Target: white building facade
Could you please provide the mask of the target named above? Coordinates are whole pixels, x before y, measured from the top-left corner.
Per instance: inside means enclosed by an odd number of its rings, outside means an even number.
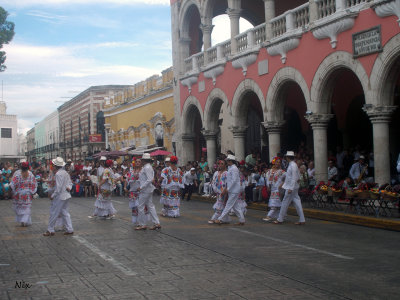
[[[5,161],[15,161],[21,158],[19,155],[19,142],[17,130],[17,115],[8,115],[6,112],[6,103],[0,100],[0,160],[4,162]]]

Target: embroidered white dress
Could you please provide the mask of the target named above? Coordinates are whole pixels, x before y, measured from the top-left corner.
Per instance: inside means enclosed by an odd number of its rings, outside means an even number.
[[[16,172],[11,181],[10,187],[11,187],[13,194],[13,209],[16,215],[16,222],[23,223],[30,225],[31,223],[31,207],[33,195],[36,193],[37,186],[37,182],[34,175],[29,171],[26,179],[23,178],[20,171],[16,171]]]
[[[106,168],[101,176],[101,180],[105,180],[105,182],[99,187],[100,189],[95,203],[95,207],[94,216],[105,217],[115,215],[116,211],[112,204],[111,199],[112,192],[115,188],[114,178],[114,174],[110,168]]]
[[[181,190],[184,186],[182,182],[183,180],[183,173],[179,167],[174,171],[171,167],[163,168],[161,175],[163,179],[161,184],[162,192],[160,202],[163,205],[162,214],[166,216],[175,218],[180,216],[180,210]]]

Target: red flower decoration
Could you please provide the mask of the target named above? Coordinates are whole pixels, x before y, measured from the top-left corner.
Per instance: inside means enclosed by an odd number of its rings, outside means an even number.
[[[107,167],[109,167],[113,165],[113,160],[109,159],[105,161],[107,162],[105,163]]]
[[[177,163],[178,162],[178,158],[175,156],[171,156],[170,158],[170,162],[173,163]]]
[[[22,162],[21,164],[21,168],[29,168],[29,162]]]

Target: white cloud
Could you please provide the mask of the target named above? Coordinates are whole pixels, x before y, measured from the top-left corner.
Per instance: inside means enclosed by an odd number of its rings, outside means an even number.
[[[64,5],[87,4],[92,4],[96,5],[101,4],[126,5],[138,5],[142,4],[147,5],[170,5],[170,0],[2,0],[2,7],[21,7],[44,6],[60,6]]]
[[[68,100],[91,86],[114,84],[134,84],[155,74],[159,74],[163,68],[158,69],[146,68],[127,65],[109,65],[95,60],[76,56],[74,52],[80,46],[72,47],[48,47],[14,43],[4,47],[7,54],[6,71],[1,73],[0,79],[4,81],[4,100],[8,105],[7,113],[18,115],[19,125],[20,130],[24,131],[57,109],[63,102]],[[103,43],[83,46],[87,47],[102,47],[129,46],[129,43]],[[73,95],[69,91],[77,91]]]

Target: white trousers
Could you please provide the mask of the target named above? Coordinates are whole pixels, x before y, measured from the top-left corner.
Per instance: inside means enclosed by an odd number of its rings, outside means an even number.
[[[150,213],[150,219],[153,224],[160,224],[155,207],[152,201],[153,193],[145,193],[141,192],[139,195],[138,214],[138,222],[140,226],[145,226],[147,225],[147,221],[148,219],[145,213],[145,207],[147,204],[147,208],[149,215]]]
[[[228,199],[225,207],[223,211],[217,220],[224,221],[224,218],[228,215],[232,208],[233,211],[239,219],[239,222],[244,223],[245,221],[242,208],[239,203],[238,199],[239,195],[238,193],[230,193],[232,194],[228,194]]]
[[[296,209],[297,213],[299,217],[299,222],[305,222],[305,219],[301,203],[301,200],[298,194],[298,189],[294,189],[289,195],[288,190],[285,190],[285,194],[283,200],[282,199],[282,204],[277,222],[278,221],[282,223],[285,217],[289,206],[292,201]]]
[[[51,232],[55,232],[54,228],[56,224],[58,217],[60,216],[63,220],[67,232],[73,232],[73,229],[70,215],[68,211],[68,209],[69,199],[65,200],[60,200],[59,198],[55,198],[52,202],[50,210],[50,214],[48,227],[48,231]]]

